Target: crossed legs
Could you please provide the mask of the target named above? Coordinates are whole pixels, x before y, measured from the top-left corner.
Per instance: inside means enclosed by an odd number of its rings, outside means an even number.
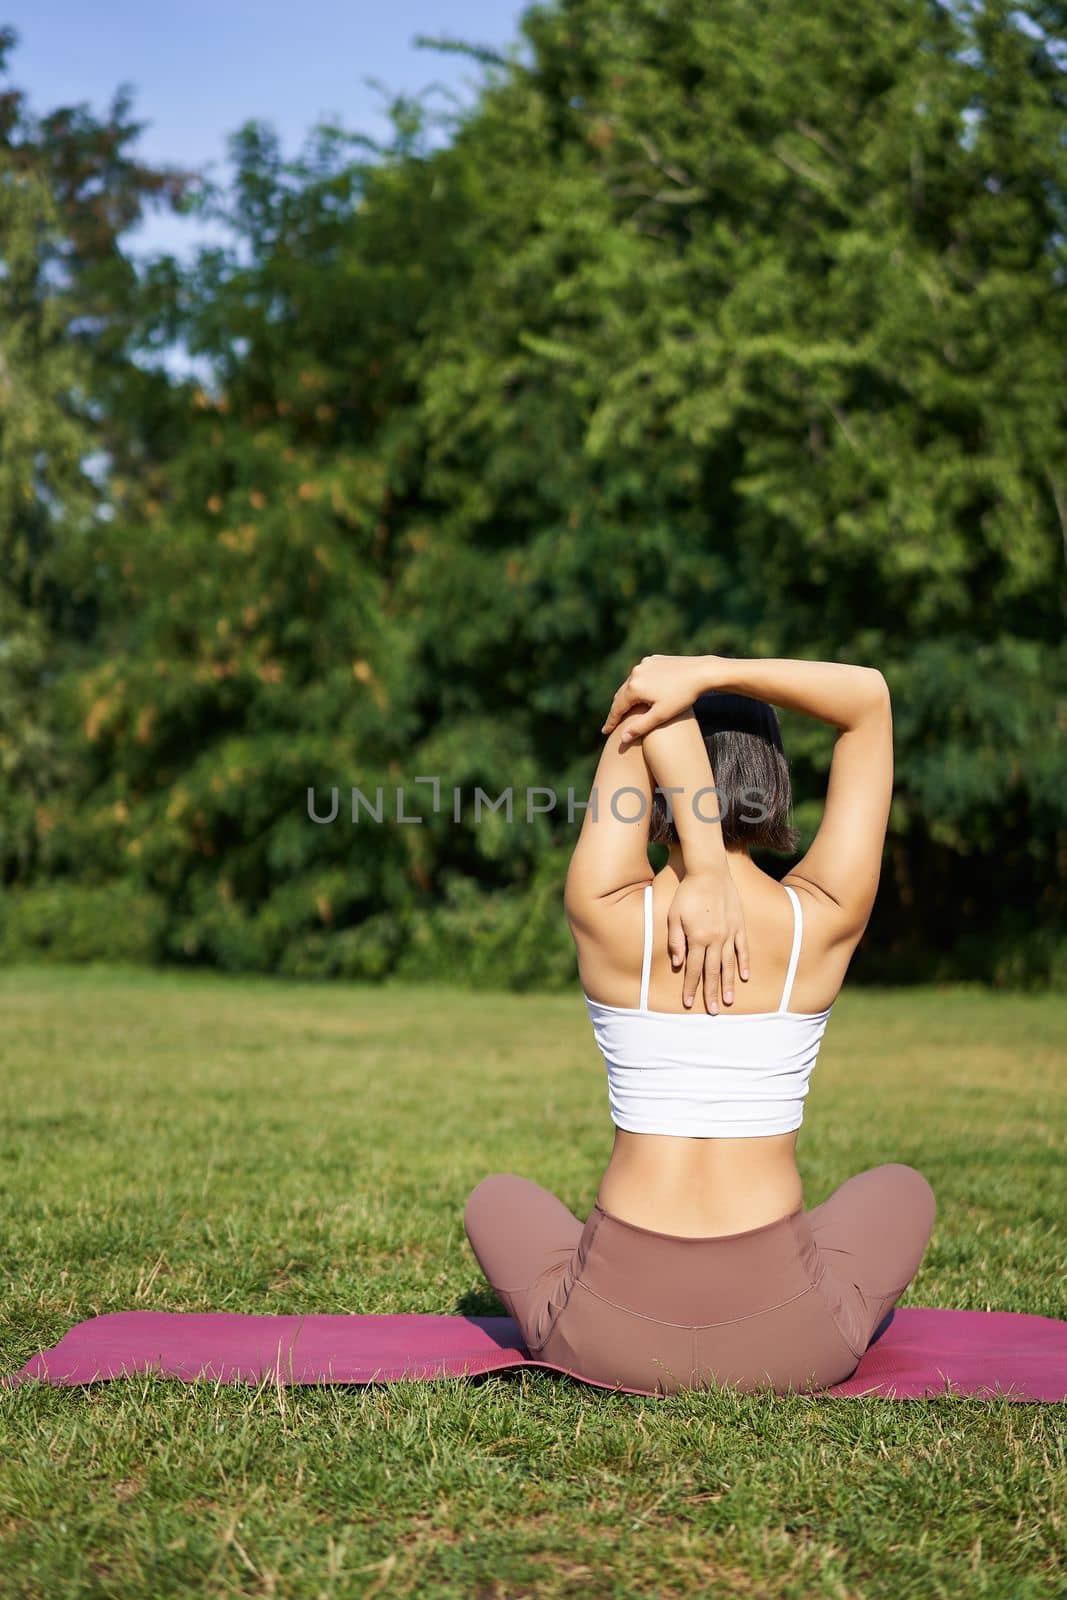
[[[837,1326],[857,1358],[917,1272],[933,1225],[936,1210],[932,1189],[920,1172],[901,1164],[889,1164],[855,1175],[805,1215],[821,1270],[822,1296],[830,1301]],[[549,1191],[532,1180],[513,1174],[494,1174],[481,1181],[469,1195],[463,1221],[473,1251],[486,1278],[514,1318],[527,1348],[540,1349],[574,1282],[579,1247],[586,1225]]]

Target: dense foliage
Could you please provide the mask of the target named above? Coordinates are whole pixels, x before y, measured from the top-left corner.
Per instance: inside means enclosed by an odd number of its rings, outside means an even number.
[[[573,971],[560,885],[574,831],[565,796],[588,785],[609,695],[634,659],[652,650],[851,659],[881,665],[894,694],[898,783],[880,900],[856,965],[870,977],[958,975],[1015,983],[1064,978],[1064,554],[1067,537],[1067,152],[1065,20],[1061,5],[791,4],[784,0],[562,0],[524,13],[525,52],[485,61],[479,98],[439,138],[424,104],[398,101],[389,148],[324,128],[289,162],[267,125],[249,125],[233,140],[233,180],[222,193],[137,166],[125,102],[99,125],[85,110],[61,114],[51,137],[13,93],[0,102],[0,502],[5,644],[0,659],[0,870],[7,886],[0,939],[6,950],[144,956],[311,975],[411,972],[521,985],[565,981]],[[142,204],[162,194],[226,220],[233,243],[133,272],[120,241]],[[831,747],[828,729],[785,717],[803,837],[816,827]],[[385,820],[351,822],[351,788],[373,799],[382,786]],[[160,355],[177,344],[197,360],[201,378],[177,377]],[[561,803],[526,822],[527,790],[551,785]],[[337,786],[341,810],[329,826],[308,819],[309,785],[323,815]],[[516,804],[475,819],[475,788]]]

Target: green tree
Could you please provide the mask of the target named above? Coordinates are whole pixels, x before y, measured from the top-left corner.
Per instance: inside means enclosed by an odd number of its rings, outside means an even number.
[[[90,651],[97,606],[94,545],[123,487],[116,471],[132,452],[127,416],[142,415],[151,378],[140,373],[131,352],[135,273],[118,244],[148,200],[174,200],[182,189],[180,176],[148,169],[128,152],[141,128],[129,119],[129,97],[118,94],[106,119],[95,118],[85,106],[59,109],[40,119],[32,115],[21,91],[9,86],[0,90],[0,884],[29,879],[46,863],[56,797],[79,780],[79,750],[64,715],[60,687],[64,671]],[[5,28],[0,31],[0,79],[16,35]]]

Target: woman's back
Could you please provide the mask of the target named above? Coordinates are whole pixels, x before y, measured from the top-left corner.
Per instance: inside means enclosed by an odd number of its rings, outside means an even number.
[[[603,905],[593,924],[575,933],[582,984],[607,1070],[616,1143],[597,1197],[604,1210],[639,1226],[691,1237],[740,1232],[774,1221],[803,1202],[794,1151],[803,1102],[826,1022],[852,951],[839,940],[819,898],[802,884],[791,892],[743,856],[733,862],[749,935],[751,977],[738,987],[736,1001],[709,1016],[700,987],[690,1010],[683,1006],[682,973],[672,967],[667,946],[667,913],[680,879],[670,864],[646,887]]]

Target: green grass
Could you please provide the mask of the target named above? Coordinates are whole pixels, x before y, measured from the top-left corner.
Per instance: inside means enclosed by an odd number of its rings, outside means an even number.
[[[1015,1600],[1064,1594],[1062,1413],[1057,1407],[950,1399],[905,1403],[685,1394],[665,1399],[610,1394],[535,1370],[485,1378],[345,1389],[228,1388],[140,1379],[66,1390],[34,1385],[0,1394],[0,1590],[6,1596],[446,1596],[515,1600],[520,1596],[986,1597]],[[117,969],[20,969],[0,974],[3,1121],[0,1148],[4,1313],[0,1365],[8,1373],[78,1320],[117,1309],[502,1313],[470,1253],[461,1222],[466,1194],[489,1171],[520,1171],[551,1187],[580,1216],[588,1214],[612,1141],[605,1086],[579,995],[517,996],[426,988],[318,986]],[[800,1148],[809,1205],[865,1165],[904,1159],[929,1175],[941,1207],[927,1259],[905,1303],[1022,1310],[1061,1316],[1065,998],[954,991],[845,992],[827,1034]]]

